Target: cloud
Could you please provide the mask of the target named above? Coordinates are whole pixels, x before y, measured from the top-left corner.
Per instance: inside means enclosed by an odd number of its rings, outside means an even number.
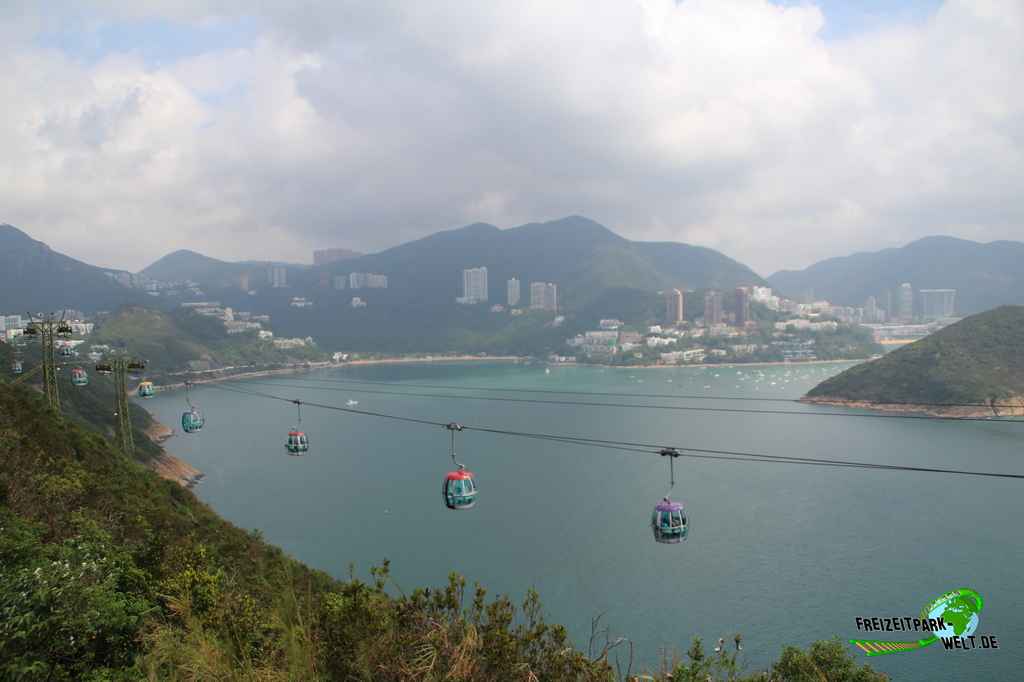
[[[337,245],[370,251],[459,224],[485,220],[504,226],[581,212],[632,238],[687,241],[715,247],[765,273],[848,252],[896,245],[927,234],[950,233],[978,239],[1023,238],[1024,94],[1017,83],[1024,60],[1024,8],[1016,1],[948,2],[923,22],[894,24],[834,41],[822,38],[829,17],[813,5],[781,6],[758,0],[637,0],[633,2],[342,3],[311,1],[262,9],[254,18],[249,2],[103,2],[64,20],[36,17],[27,3],[9,16],[23,27],[0,60],[0,94],[17,105],[0,112],[0,217],[86,260],[136,269],[173,248],[189,247],[227,258],[282,257],[308,260],[311,248]],[[151,64],[130,49],[110,50],[94,61],[31,36],[79,25],[132,28],[132,22],[162,20],[193,28],[244,22],[257,27],[252,41]]]

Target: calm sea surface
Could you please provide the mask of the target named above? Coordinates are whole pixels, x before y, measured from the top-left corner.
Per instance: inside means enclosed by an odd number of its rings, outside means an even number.
[[[343,578],[350,564],[365,577],[370,566],[387,557],[400,588],[443,584],[452,570],[518,601],[531,586],[540,592],[549,620],[567,625],[577,645],[586,647],[593,616],[634,642],[639,662],[653,668],[663,651],[683,653],[696,634],[710,644],[741,631],[749,670],[763,669],[786,644],[806,645],[815,639],[857,637],[855,616],[916,616],[927,602],[952,587],[972,587],[986,599],[977,634],[995,634],[1002,649],[948,652],[933,648],[871,660],[871,664],[901,680],[1021,680],[1024,657],[1024,482],[934,474],[687,459],[677,460],[675,497],[686,502],[692,526],[689,541],[676,546],[655,544],[648,525],[652,506],[668,489],[668,464],[662,457],[470,432],[457,436],[460,459],[476,474],[481,493],[476,509],[453,513],[442,506],[439,485],[450,464],[445,429],[309,408],[301,415],[313,449],[304,459],[285,456],[283,442],[295,419],[294,405],[202,386],[193,393],[209,420],[200,435],[176,435],[167,449],[206,472],[195,492],[229,520],[263,535],[308,564]],[[636,370],[508,365],[438,364],[349,368],[291,377],[233,382],[231,386],[335,405],[358,399],[358,409],[504,429],[762,453],[1024,473],[1024,425],[582,406],[414,396],[408,393],[446,393],[440,389],[406,388],[404,396],[363,392],[390,388],[312,382],[308,379],[355,379],[440,384],[468,395],[473,387],[794,398],[848,364]],[[592,402],[854,413],[794,404],[579,396]],[[185,395],[172,391],[145,403],[160,420],[173,427],[180,417]],[[474,393],[480,396],[560,400],[564,395]],[[905,633],[884,633],[878,639],[915,639]]]

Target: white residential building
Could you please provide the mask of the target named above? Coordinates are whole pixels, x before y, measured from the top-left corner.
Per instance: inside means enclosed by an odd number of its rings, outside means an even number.
[[[521,286],[520,281],[516,276],[507,281],[507,303],[509,307],[514,307],[519,304],[521,297]]]
[[[287,286],[287,268],[283,266],[275,266],[270,266],[268,273],[268,278],[269,282],[273,288],[281,288]]]
[[[381,288],[385,289],[388,288],[388,275],[371,273],[366,273],[366,284],[367,288]]]
[[[483,303],[488,301],[488,272],[486,266],[482,267],[463,269],[463,296],[455,300],[460,303],[467,304]]]

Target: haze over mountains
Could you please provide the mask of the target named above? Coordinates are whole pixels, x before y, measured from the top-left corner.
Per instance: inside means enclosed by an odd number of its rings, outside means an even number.
[[[880,304],[886,291],[897,289],[902,282],[910,282],[915,290],[934,288],[951,288],[957,290],[957,312],[961,314],[975,313],[1001,305],[1024,302],[1024,241],[1000,241],[984,243],[944,236],[932,236],[915,241],[903,247],[828,259],[799,271],[780,271],[767,278],[772,286],[794,298],[813,293],[813,298],[826,299],[839,305],[862,305],[869,296],[878,297]]]
[[[956,288],[958,313],[972,313],[1008,303],[1024,303],[1024,242],[1003,241],[986,244],[948,237],[928,237],[899,248],[828,259],[800,271],[780,271],[765,280],[748,267],[713,249],[679,243],[630,241],[586,217],[574,216],[502,230],[484,222],[444,231],[376,253],[317,266],[288,264],[288,288],[271,292],[267,279],[268,261],[227,262],[185,249],[172,252],[139,272],[158,281],[190,280],[198,282],[209,296],[230,298],[244,295],[241,284],[256,292],[257,299],[323,294],[336,276],[358,271],[387,274],[390,288],[373,293],[382,304],[451,307],[460,292],[462,268],[488,267],[491,303],[505,302],[504,281],[517,275],[526,291],[529,281],[550,281],[558,284],[560,307],[570,312],[608,308],[607,315],[657,308],[653,293],[673,286],[694,290],[768,284],[792,298],[810,294],[837,304],[862,305],[868,296],[881,297],[907,280],[916,288]],[[0,225],[0,309],[10,311],[68,306],[87,310],[112,309],[122,304],[156,300],[112,281],[102,269],[56,252],[11,225]],[[337,299],[357,293],[332,292]]]

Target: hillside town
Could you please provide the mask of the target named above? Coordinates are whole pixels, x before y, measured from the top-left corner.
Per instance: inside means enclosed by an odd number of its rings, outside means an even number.
[[[565,339],[563,349],[551,349],[551,361],[635,365],[686,365],[690,364],[828,360],[870,356],[888,348],[914,342],[957,320],[955,289],[914,289],[910,283],[903,283],[895,293],[888,291],[882,301],[870,296],[861,307],[837,305],[825,300],[799,301],[781,296],[764,286],[741,286],[727,292],[715,289],[688,291],[676,288],[661,292],[664,307],[660,319],[641,324],[603,317],[593,330],[570,324],[573,335]],[[491,313],[518,317],[531,310],[549,314],[548,327],[565,326],[567,317],[560,312],[558,284],[545,281],[530,281],[525,287],[518,277],[507,279],[499,302],[491,298],[486,265],[462,270],[462,290],[455,303],[462,306],[486,306]],[[227,336],[246,334],[282,350],[316,347],[312,336],[280,337],[270,329],[271,315],[233,309],[216,301],[190,300],[177,303],[181,309],[220,321]],[[116,280],[123,285],[142,288],[151,293],[195,298],[203,293],[195,281],[165,282],[133,276]],[[332,277],[330,288],[353,290],[388,288],[387,274],[354,272]],[[61,311],[77,339],[63,342],[76,347],[92,332],[97,322],[78,310]],[[20,314],[0,315],[0,341],[12,342],[23,333],[31,318]],[[288,287],[287,267],[271,264],[267,269],[267,284],[274,289]],[[314,309],[315,301],[311,296],[292,296],[288,302],[291,308]],[[368,306],[365,292],[347,304],[356,309]],[[103,349],[90,348],[89,356],[102,356]]]

